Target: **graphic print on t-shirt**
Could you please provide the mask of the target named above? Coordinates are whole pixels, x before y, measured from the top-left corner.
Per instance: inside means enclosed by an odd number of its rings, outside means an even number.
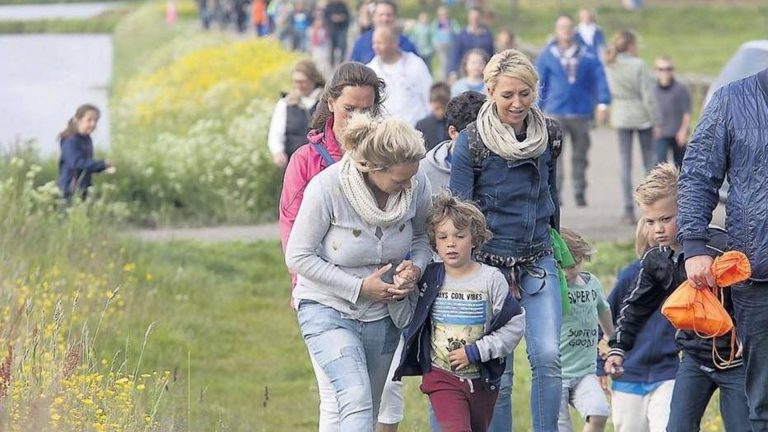
[[[483,335],[485,325],[488,312],[488,300],[487,295],[484,291],[467,289],[453,289],[445,287],[440,291],[432,309],[432,358],[433,364],[440,368],[461,376],[474,377],[480,373],[477,365],[471,365],[460,371],[456,371],[450,366],[449,352],[473,343]]]

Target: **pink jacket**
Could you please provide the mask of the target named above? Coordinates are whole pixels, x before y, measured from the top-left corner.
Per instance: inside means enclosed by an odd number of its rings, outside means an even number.
[[[304,191],[310,180],[328,166],[322,157],[311,144],[322,144],[336,162],[342,158],[342,150],[333,132],[333,116],[326,123],[323,131],[313,130],[308,133],[309,143],[299,148],[292,156],[286,168],[279,206],[279,227],[282,246],[284,251],[303,198]],[[292,271],[292,286],[295,286],[295,275]]]

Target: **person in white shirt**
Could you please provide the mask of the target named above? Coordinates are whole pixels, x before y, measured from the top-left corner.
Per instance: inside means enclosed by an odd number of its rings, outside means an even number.
[[[393,28],[375,28],[373,35],[373,48],[376,55],[368,65],[386,83],[387,93],[383,105],[387,114],[413,126],[421,119],[430,114],[429,103],[429,96],[432,78],[426,65],[422,59],[415,54],[402,51],[398,45],[398,34]]]
[[[291,75],[293,90],[278,101],[273,112],[268,135],[267,143],[275,165],[282,169],[286,167],[291,155],[302,146],[308,142],[307,135],[310,121],[325,85],[325,80],[315,64],[310,60],[301,60],[294,67]]]

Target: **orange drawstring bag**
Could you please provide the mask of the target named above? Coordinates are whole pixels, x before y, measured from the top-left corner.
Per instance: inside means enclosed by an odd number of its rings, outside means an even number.
[[[714,291],[709,289],[696,289],[687,281],[683,282],[669,297],[662,306],[661,312],[672,324],[676,329],[693,331],[702,338],[710,338],[722,336],[733,330],[733,322],[730,316],[723,306],[724,297],[722,292],[722,288],[748,279],[751,275],[751,267],[748,259],[743,253],[736,251],[729,251],[714,260],[711,268],[718,287]]]

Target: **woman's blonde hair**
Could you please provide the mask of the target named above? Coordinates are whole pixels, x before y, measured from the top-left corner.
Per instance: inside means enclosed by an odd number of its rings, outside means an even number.
[[[646,251],[651,247],[655,246],[656,244],[652,237],[648,232],[646,222],[644,218],[640,218],[637,223],[636,231],[635,236],[635,253],[638,258],[642,258]]]
[[[427,234],[432,248],[436,250],[436,228],[447,219],[451,220],[457,230],[462,230],[469,228],[472,239],[472,247],[476,248],[483,245],[492,238],[492,234],[487,228],[486,220],[483,214],[473,203],[456,198],[448,191],[443,191],[435,197],[431,211],[427,218],[426,227]]]
[[[627,52],[632,45],[636,45],[638,40],[638,36],[636,32],[628,29],[624,29],[616,33],[612,38],[610,47],[606,50],[606,54],[605,58],[606,64],[610,64],[614,63],[618,54]]]
[[[650,171],[641,184],[639,184],[635,190],[634,197],[636,202],[640,205],[652,205],[665,198],[677,196],[677,188],[679,172],[678,168],[672,163],[666,162],[660,164]]]
[[[513,49],[507,49],[491,57],[484,70],[483,75],[484,82],[489,89],[494,89],[497,84],[500,77],[505,76],[518,79],[531,88],[534,102],[538,99],[538,87],[539,77],[535,68],[528,57],[520,51]]]
[[[382,119],[373,117],[366,113],[356,113],[351,117],[343,134],[341,141],[346,152],[355,163],[360,171],[365,172],[386,169],[396,165],[412,163],[418,163],[426,154],[423,135],[405,122],[392,118]]]

